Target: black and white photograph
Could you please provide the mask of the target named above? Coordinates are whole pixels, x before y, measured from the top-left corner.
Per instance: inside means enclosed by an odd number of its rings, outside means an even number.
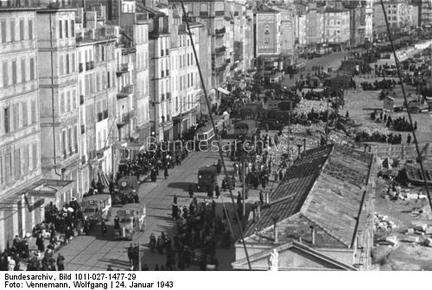
[[[181,271],[252,271],[379,272],[432,271],[432,0],[9,0],[0,0],[0,271],[5,271],[0,288],[47,289],[187,288],[179,278],[153,280],[142,271],[166,271],[158,276]],[[253,282],[259,275],[245,283],[202,279],[209,287],[259,288]],[[271,285],[260,279],[260,288]],[[304,279],[314,280],[312,273]]]

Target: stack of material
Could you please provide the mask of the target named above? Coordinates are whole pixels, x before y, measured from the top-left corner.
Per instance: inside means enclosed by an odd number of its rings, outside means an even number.
[[[375,232],[380,231],[385,231],[388,229],[393,229],[397,227],[395,223],[392,221],[388,220],[388,216],[383,215],[375,213],[374,220],[374,228]]]

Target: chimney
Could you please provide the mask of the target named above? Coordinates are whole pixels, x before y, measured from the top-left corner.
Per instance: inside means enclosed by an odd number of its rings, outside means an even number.
[[[315,243],[316,235],[316,231],[314,226],[312,225],[310,226],[311,232],[311,242],[313,246]]]
[[[297,146],[298,148],[298,157],[300,160],[302,155],[301,154],[301,149],[302,145],[298,144]]]

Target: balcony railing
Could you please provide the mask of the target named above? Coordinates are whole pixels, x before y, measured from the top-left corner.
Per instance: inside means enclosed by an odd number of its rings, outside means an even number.
[[[220,29],[216,29],[215,32],[216,36],[219,37],[223,36],[226,32],[226,28],[224,27]]]
[[[224,46],[220,47],[219,47],[215,49],[215,53],[218,54],[224,53],[226,51],[226,47]]]
[[[104,113],[100,112],[98,113],[97,114],[97,122],[99,122],[103,120],[103,114]]]
[[[90,70],[94,68],[94,61],[90,61],[86,63],[86,70]]]
[[[133,117],[133,112],[128,112],[130,113],[126,113],[118,117],[117,122],[118,127],[121,127],[129,123],[131,118]]]
[[[120,92],[117,93],[117,98],[120,99],[125,98],[133,94],[133,85],[129,85],[124,87],[123,87]]]
[[[84,134],[85,132],[85,125],[81,125],[81,134]]]
[[[122,74],[127,72],[129,69],[129,64],[127,63],[122,63],[118,69],[117,70],[117,75],[118,77]]]
[[[83,63],[79,63],[79,72],[83,72],[84,68],[84,64]]]

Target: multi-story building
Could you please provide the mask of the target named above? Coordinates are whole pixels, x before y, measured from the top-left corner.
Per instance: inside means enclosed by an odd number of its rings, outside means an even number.
[[[281,15],[281,25],[280,27],[281,33],[280,39],[281,43],[281,52],[286,60],[286,65],[291,65],[294,61],[295,47],[294,24],[294,17],[295,11],[294,6],[290,5],[283,6],[273,6],[272,8],[278,11],[280,11]]]
[[[350,1],[344,3],[344,8],[348,9],[350,14],[349,16],[350,40],[350,47],[356,47],[364,43],[364,41],[366,38],[365,30],[366,26],[366,6],[364,2],[360,1]]]
[[[205,1],[197,0],[188,0],[184,2],[189,17],[193,17],[195,21],[204,24],[210,36],[209,43],[211,47],[211,61],[212,81],[210,86],[207,87],[207,93],[213,104],[219,102],[220,98],[220,92],[225,90],[217,90],[226,82],[226,74],[228,71],[226,60],[228,57],[225,36],[228,27],[225,27],[225,4],[223,0],[209,0]],[[168,0],[169,5],[173,9],[182,10],[178,0]]]
[[[306,35],[307,45],[311,47],[315,47],[316,45],[324,42],[324,13],[325,7],[316,5],[318,3],[308,3],[308,11],[306,15],[306,21],[307,33]]]
[[[342,7],[327,7],[325,10],[325,18],[324,39],[326,43],[337,45],[343,47],[349,44],[350,38],[350,11]]]
[[[390,27],[394,31],[403,31],[407,30],[410,26],[410,15],[407,3],[403,0],[394,0],[383,3],[387,17],[387,21]],[[387,31],[386,23],[382,6],[381,2],[375,2],[374,7],[374,21],[373,25],[374,29],[374,34],[379,34],[386,33]]]
[[[432,0],[421,0],[420,13],[419,11],[420,19],[420,25],[423,26],[431,26],[432,24]]]
[[[305,48],[307,44],[307,16],[308,6],[301,4],[295,4],[296,14],[295,13],[294,28],[295,41],[297,44],[297,48],[300,49]]]
[[[173,121],[173,134],[174,138],[181,138],[184,133],[192,126],[196,123],[197,114],[200,109],[200,100],[202,92],[198,69],[192,45],[186,26],[182,21],[183,17],[182,11],[171,11],[170,24],[171,29],[170,58],[171,67],[170,80],[170,86],[171,88],[169,100],[171,101],[171,114]],[[192,38],[198,57],[200,54],[201,42],[199,38],[200,32],[205,26],[195,22],[189,21],[189,26],[192,34]]]
[[[149,16],[149,53],[150,57],[149,72],[150,84],[151,106],[150,110],[152,123],[152,134],[158,141],[163,140],[169,140],[173,138],[173,122],[171,112],[171,98],[170,75],[171,64],[170,61],[170,45],[171,45],[168,15],[156,7],[144,7]],[[168,8],[163,10],[167,12]]]
[[[41,133],[43,137],[41,141],[42,169],[45,177],[51,179],[78,180],[79,159],[79,102],[77,88],[77,76],[78,72],[77,59],[77,50],[75,36],[75,9],[47,8],[38,10],[36,15],[37,19],[36,24],[38,51],[38,59],[41,60],[38,65],[40,93],[40,115]],[[59,196],[57,201],[58,205],[62,205],[77,194],[76,182],[72,193]]]
[[[365,39],[372,41],[373,37],[373,8],[374,0],[366,0],[365,17]]]
[[[86,19],[76,18],[76,37],[78,60],[78,85],[80,125],[80,173],[79,188],[82,193],[87,192],[92,180],[97,180],[99,174],[113,174],[117,166],[113,160],[113,153],[112,146],[116,137],[115,115],[116,85],[115,78],[117,69],[115,57],[115,50],[118,33],[117,27],[104,25],[104,11],[91,6],[82,16]],[[87,27],[83,26],[84,21]]]
[[[281,53],[281,12],[264,6],[261,9],[257,9],[255,13],[255,57],[263,56],[279,56]]]
[[[125,11],[121,14],[120,21],[120,26],[123,32],[131,39],[132,43],[127,44],[133,46],[136,51],[135,62],[134,66],[135,70],[134,78],[133,82],[135,86],[133,105],[135,109],[135,113],[134,117],[135,123],[134,131],[132,135],[135,139],[136,143],[141,144],[145,143],[147,139],[151,134],[150,109],[149,56],[149,42],[148,15],[141,3],[137,3],[136,10]]]

